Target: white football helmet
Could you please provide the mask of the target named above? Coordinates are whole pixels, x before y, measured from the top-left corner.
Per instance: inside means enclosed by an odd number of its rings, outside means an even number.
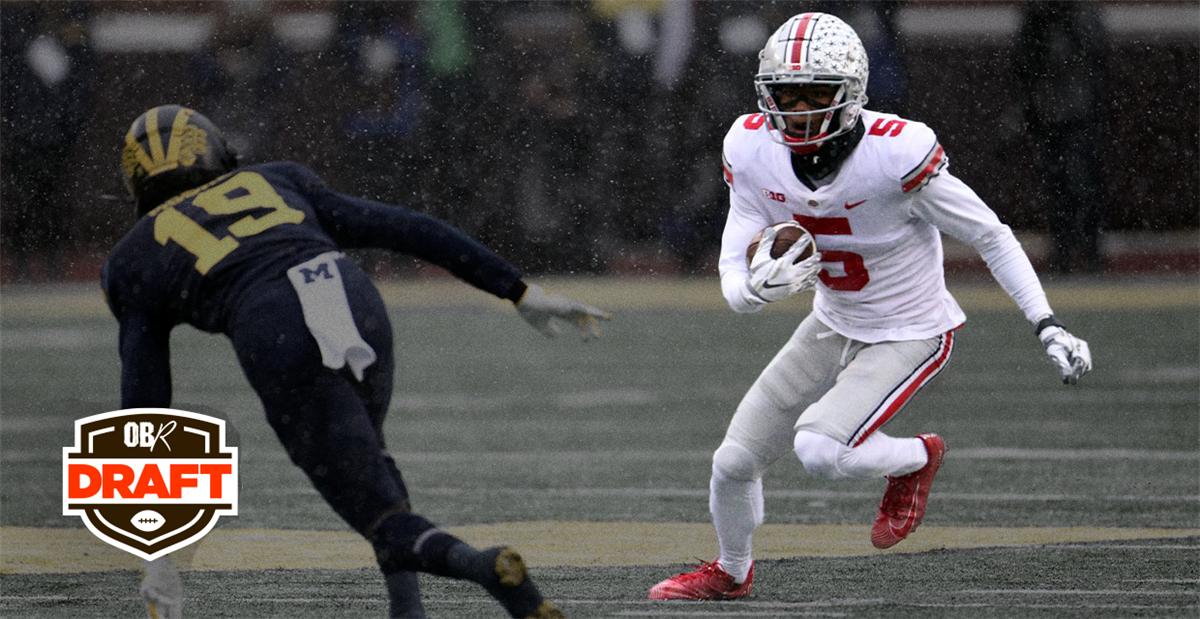
[[[838,17],[826,13],[812,12],[797,15],[789,19],[770,37],[759,55],[760,64],[755,80],[759,108],[770,120],[769,127],[773,139],[801,153],[811,152],[820,144],[853,129],[867,100],[868,60],[864,46],[854,30]],[[785,112],[776,105],[775,88],[787,84],[819,84],[837,87],[836,94],[828,107],[809,112]],[[820,124],[809,123],[809,128],[803,136],[787,131],[786,117],[802,114],[823,114]]]

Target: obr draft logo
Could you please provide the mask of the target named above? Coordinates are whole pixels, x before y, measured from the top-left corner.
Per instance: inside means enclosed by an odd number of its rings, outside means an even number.
[[[221,515],[237,516],[238,480],[237,447],[226,447],[225,420],[174,409],[144,408],[108,412],[75,421],[75,446],[63,448],[63,516],[80,516],[89,530],[105,542],[149,561],[199,540],[213,528]]]

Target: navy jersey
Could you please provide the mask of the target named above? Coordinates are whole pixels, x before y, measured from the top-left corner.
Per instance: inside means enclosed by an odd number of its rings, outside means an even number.
[[[145,215],[110,253],[103,270],[102,285],[114,314],[119,318],[131,308],[153,313],[156,319],[174,324],[187,323],[208,332],[224,332],[230,313],[267,278],[285,278],[286,269],[321,253],[342,248],[379,247],[405,253],[443,267],[470,284],[501,297],[508,296],[522,275],[519,270],[458,230],[440,220],[408,209],[349,196],[329,190],[312,171],[296,163],[280,162],[244,167],[167,201]]]
[[[317,346],[307,334],[297,300],[286,273],[288,269],[317,255],[342,248],[377,247],[405,253],[440,266],[467,282],[496,296],[514,299],[524,290],[519,270],[448,223],[406,208],[352,197],[327,189],[313,172],[297,164],[282,162],[243,167],[166,201],[143,216],[111,252],[103,268],[102,284],[112,311],[120,324],[123,406],[169,406],[171,399],[169,333],[180,322],[229,336],[252,383],[265,376],[304,375],[301,367],[281,367],[286,362],[321,367],[320,354],[301,355],[302,346]],[[368,278],[346,259],[347,277],[356,289],[348,291],[358,309],[374,313],[373,323],[389,333],[378,334],[381,358],[374,371],[391,371],[390,333],[385,310]],[[273,367],[256,366],[259,333],[291,327],[288,338],[279,330],[276,339],[287,340],[289,348],[274,350],[268,355],[276,361]],[[272,315],[260,316],[265,307]]]

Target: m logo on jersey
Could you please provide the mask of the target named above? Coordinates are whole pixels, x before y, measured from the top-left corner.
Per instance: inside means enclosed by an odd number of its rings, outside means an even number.
[[[324,279],[333,279],[334,277],[330,270],[329,263],[321,263],[314,269],[303,267],[300,268],[300,272],[303,277],[305,285],[317,281],[318,277]]]
[[[199,540],[213,528],[221,515],[237,516],[238,482],[237,448],[225,446],[225,421],[204,415],[171,409],[145,408],[108,412],[75,421],[75,446],[63,448],[63,516],[80,516],[89,530],[104,542],[150,561]]]

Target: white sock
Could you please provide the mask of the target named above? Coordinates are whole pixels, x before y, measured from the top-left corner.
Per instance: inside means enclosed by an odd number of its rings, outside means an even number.
[[[720,547],[719,564],[738,583],[745,582],[752,564],[752,536],[755,529],[763,522],[764,506],[761,478],[753,481],[734,480],[727,478],[714,469],[710,485],[710,508]]]
[[[919,470],[928,462],[928,453],[922,440],[917,438],[893,438],[877,430],[862,443],[852,450],[849,460],[854,460],[850,467],[862,473],[856,476],[878,477],[883,476],[901,476]]]
[[[807,471],[820,479],[829,480],[852,479],[875,479],[889,475],[893,476],[907,474],[924,466],[928,458],[923,442],[918,438],[897,439],[877,431],[857,447],[852,448],[826,435],[801,430],[794,439],[796,452]]]

